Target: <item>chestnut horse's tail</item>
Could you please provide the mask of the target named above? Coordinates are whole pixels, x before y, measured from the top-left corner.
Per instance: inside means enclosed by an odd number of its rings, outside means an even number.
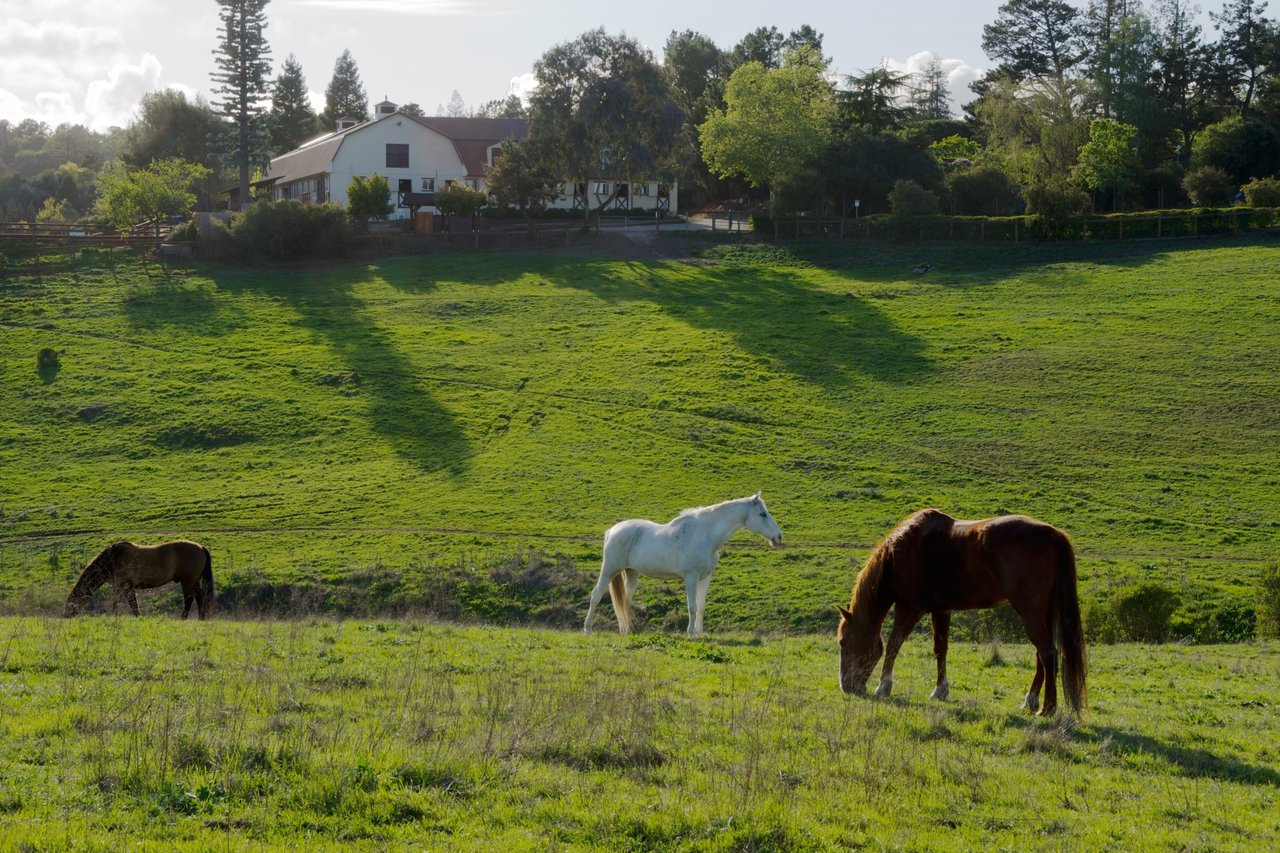
[[[630,632],[633,620],[633,610],[627,586],[627,571],[621,571],[613,577],[610,583],[610,595],[620,633],[625,634]]]
[[[204,599],[204,612],[201,614],[202,618],[213,615],[215,604],[215,592],[213,575],[211,565],[211,556],[207,547],[202,547],[205,557],[205,563],[200,580],[200,586]]]
[[[1087,655],[1077,590],[1077,576],[1074,552],[1069,538],[1061,533],[1057,543],[1058,564],[1053,595],[1054,618],[1057,626],[1057,640],[1062,652],[1062,678],[1064,693],[1073,711],[1078,717],[1087,705],[1086,671],[1087,667]]]

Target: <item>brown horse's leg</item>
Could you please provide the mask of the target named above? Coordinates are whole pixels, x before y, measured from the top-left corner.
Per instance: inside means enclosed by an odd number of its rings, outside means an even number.
[[[126,584],[122,589],[122,593],[129,603],[133,615],[140,616],[140,610],[135,590],[132,584]]]
[[[1022,707],[1034,713],[1040,708],[1040,691],[1045,679],[1045,667],[1038,650],[1035,655],[1035,674],[1031,685]]]
[[[184,592],[184,607],[182,613],[182,618],[185,620],[188,616],[195,598],[194,594]]]
[[[932,699],[943,701],[947,700],[949,696],[949,683],[946,676],[946,659],[948,648],[949,627],[951,615],[950,611],[938,611],[931,614],[933,633],[933,645],[937,668],[937,679],[935,688],[931,695]]]
[[[1037,655],[1037,669],[1025,707],[1034,709],[1034,700],[1038,695],[1042,683],[1044,688],[1044,703],[1037,713],[1041,716],[1052,716],[1056,711],[1057,650],[1053,644],[1053,635],[1046,619],[1023,619],[1028,637],[1036,649]]]
[[[895,659],[903,643],[924,613],[920,611],[904,610],[899,603],[895,612],[893,628],[887,645],[881,681],[873,694],[878,697],[887,697],[891,694],[893,678],[893,668]]]

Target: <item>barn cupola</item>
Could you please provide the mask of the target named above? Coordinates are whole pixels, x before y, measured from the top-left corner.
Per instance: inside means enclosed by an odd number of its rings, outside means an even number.
[[[385,99],[384,95],[384,100],[375,106],[375,119],[379,119],[387,117],[395,113],[398,108],[396,104]]]

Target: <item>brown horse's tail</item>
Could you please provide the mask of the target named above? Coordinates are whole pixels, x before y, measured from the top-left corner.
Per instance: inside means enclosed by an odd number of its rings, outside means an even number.
[[[205,557],[205,563],[200,581],[200,586],[204,599],[204,617],[212,616],[215,608],[215,592],[213,575],[211,565],[211,556],[207,547],[202,547]]]
[[[633,619],[632,605],[628,594],[626,578],[627,571],[622,571],[615,575],[610,583],[610,595],[620,633],[627,634],[631,631]]]
[[[1086,671],[1087,667],[1087,655],[1077,590],[1077,576],[1074,552],[1070,540],[1063,533],[1057,543],[1059,570],[1056,575],[1054,594],[1055,619],[1057,627],[1057,640],[1063,655],[1062,679],[1064,693],[1073,711],[1078,717],[1087,705]]]

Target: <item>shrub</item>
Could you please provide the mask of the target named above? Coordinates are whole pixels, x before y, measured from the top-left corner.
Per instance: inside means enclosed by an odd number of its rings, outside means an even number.
[[[1250,207],[1260,207],[1269,208],[1280,207],[1280,179],[1272,178],[1258,178],[1247,183],[1241,188],[1244,194],[1246,202]]]
[[[1229,205],[1236,188],[1226,171],[1215,166],[1202,166],[1188,171],[1183,180],[1183,187],[1193,204],[1200,206],[1215,207]]]
[[[396,209],[390,199],[391,190],[387,178],[374,173],[367,178],[355,175],[347,188],[347,211],[352,220],[363,226],[371,219],[384,220]]]
[[[981,165],[954,171],[947,176],[946,184],[950,192],[955,212],[959,214],[977,215],[1006,213],[1017,207],[1017,187],[1004,171],[994,165]]]
[[[1256,620],[1256,629],[1258,638],[1280,638],[1280,564],[1273,563],[1264,567],[1260,574],[1257,587]]]
[[[1067,221],[1089,209],[1091,202],[1090,195],[1062,177],[1055,177],[1024,187],[1024,194],[1028,214],[1032,214],[1031,229],[1036,235],[1043,238],[1054,238],[1062,236]]]
[[[1091,634],[1104,642],[1122,641],[1163,642],[1170,634],[1171,617],[1179,604],[1179,596],[1172,590],[1158,583],[1145,582],[1118,590],[1108,601],[1100,603],[1090,609],[1086,622]]]
[[[38,372],[42,374],[50,373],[57,370],[60,366],[60,360],[58,352],[51,348],[46,347],[41,349],[37,355],[37,364]]]
[[[350,244],[351,232],[346,215],[340,207],[329,203],[316,205],[284,200],[278,201],[264,200],[253,204],[245,212],[234,217],[230,228],[220,234],[215,225],[215,242],[229,254],[240,259],[266,259],[285,260],[342,255]]]
[[[895,183],[888,197],[892,213],[896,216],[910,216],[933,215],[939,213],[940,203],[937,194],[925,188],[914,180],[900,180]]]

